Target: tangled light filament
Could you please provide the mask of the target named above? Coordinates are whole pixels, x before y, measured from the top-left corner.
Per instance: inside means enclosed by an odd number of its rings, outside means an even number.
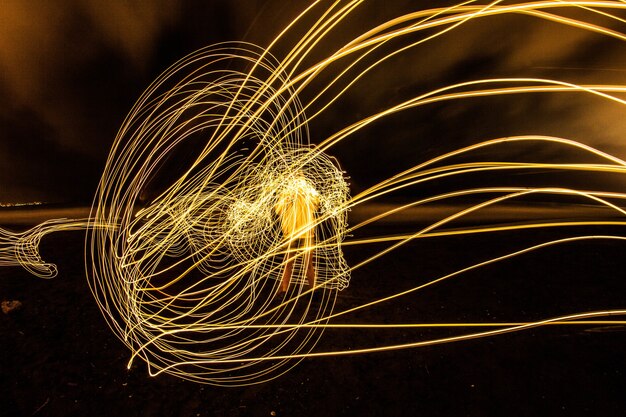
[[[138,357],[147,362],[151,375],[166,372],[186,379],[220,385],[252,384],[275,378],[306,357],[349,354],[420,346],[494,335],[544,325],[583,323],[625,323],[601,318],[626,315],[624,310],[578,313],[532,322],[428,324],[461,328],[475,326],[495,329],[406,343],[341,350],[313,350],[325,328],[425,327],[425,323],[378,325],[336,323],[336,319],[403,296],[467,272],[550,246],[576,241],[603,240],[622,243],[624,235],[581,235],[545,242],[490,258],[406,289],[342,311],[334,311],[337,294],[349,286],[350,273],[419,238],[547,227],[625,225],[624,193],[608,187],[579,189],[562,185],[499,185],[496,180],[508,173],[537,172],[585,173],[603,178],[625,174],[626,162],[575,140],[541,135],[526,135],[488,140],[447,153],[402,171],[350,197],[346,177],[331,154],[334,146],[395,114],[446,101],[523,94],[581,94],[622,107],[625,85],[580,84],[541,78],[494,78],[464,82],[426,92],[346,125],[313,146],[309,138],[308,121],[327,113],[361,78],[393,57],[459,29],[472,20],[505,14],[521,14],[624,41],[626,34],[614,27],[625,22],[618,14],[626,9],[622,1],[547,1],[478,5],[471,1],[450,7],[414,12],[379,25],[330,52],[325,59],[308,64],[320,44],[362,3],[356,0],[332,3],[279,61],[270,54],[304,16],[315,12],[317,4],[306,10],[266,48],[240,43],[219,44],[193,53],[171,67],[148,88],[125,119],[108,158],[88,222],[51,221],[22,236],[3,231],[0,265],[22,265],[39,276],[52,277],[57,270],[41,261],[36,248],[43,233],[88,226],[88,283],[110,327],[131,350],[131,362]],[[455,228],[459,221],[531,195],[541,195],[573,203],[558,222],[546,216],[516,224],[485,224],[472,228]],[[375,214],[367,214],[348,229],[348,212],[367,213],[366,206],[435,181],[470,177],[488,173],[490,184],[442,192],[387,207]],[[457,203],[453,212],[437,211],[433,222],[396,236],[350,237],[361,229],[402,216],[415,219],[414,212],[448,200]],[[525,149],[537,144],[576,154],[576,162],[483,160],[479,151],[489,149]],[[388,243],[387,247],[349,267],[342,254],[344,246]],[[310,200],[297,207],[304,222],[286,216],[285,200],[300,193]],[[281,275],[292,258],[295,264],[288,294],[276,299]],[[566,216],[579,204],[593,205],[597,215],[589,220]],[[307,288],[307,257],[313,253],[314,288]],[[586,17],[579,19],[558,14],[563,9],[575,10]],[[395,40],[406,40],[404,45],[387,49]],[[293,244],[304,236],[304,246]]]

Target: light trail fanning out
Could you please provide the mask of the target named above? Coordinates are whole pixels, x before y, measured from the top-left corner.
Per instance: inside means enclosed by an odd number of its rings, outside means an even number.
[[[305,358],[416,347],[489,336],[546,325],[625,323],[626,310],[578,312],[533,322],[479,323],[406,323],[375,325],[340,323],[339,317],[358,317],[359,311],[412,293],[476,269],[551,246],[580,241],[608,241],[620,246],[626,238],[623,234],[576,234],[498,255],[396,293],[341,311],[334,310],[337,294],[348,287],[351,274],[372,261],[384,262],[384,256],[417,239],[530,228],[612,226],[615,231],[626,225],[625,194],[607,185],[598,189],[591,180],[586,188],[549,184],[543,186],[498,182],[521,172],[584,173],[591,179],[619,178],[626,173],[625,161],[577,141],[539,134],[484,140],[411,167],[351,197],[344,173],[333,156],[333,148],[347,139],[356,140],[365,128],[400,113],[418,111],[421,106],[447,101],[534,94],[581,95],[623,107],[626,85],[579,84],[542,78],[491,78],[460,83],[429,91],[341,127],[315,145],[309,140],[308,122],[328,112],[367,72],[382,68],[395,55],[413,53],[418,46],[435,41],[446,32],[461,31],[468,21],[506,14],[524,15],[622,41],[626,3],[619,1],[544,1],[507,4],[498,0],[485,5],[470,1],[451,7],[417,11],[373,28],[327,54],[326,58],[309,64],[322,42],[363,5],[360,0],[330,3],[316,2],[299,16],[266,48],[244,43],[220,44],[199,50],[173,65],[146,90],[125,120],[114,143],[97,191],[89,221],[51,220],[23,235],[1,231],[0,266],[22,265],[38,276],[52,277],[57,269],[41,260],[36,248],[42,236],[55,230],[87,229],[87,276],[91,290],[111,329],[132,351],[129,365],[139,357],[147,363],[151,376],[164,372],[198,382],[230,386],[263,382],[279,376]],[[442,338],[339,350],[316,348],[324,329],[421,327],[451,327],[460,333]],[[556,221],[534,219],[511,225],[490,225],[459,229],[456,222],[505,203],[539,195],[552,201],[570,203],[572,218]],[[314,221],[293,236],[283,235],[275,209],[278,197],[304,178],[315,190],[320,199]],[[452,200],[460,209],[396,236],[355,237],[355,233],[404,212]],[[466,181],[489,173],[489,182],[412,199],[348,227],[348,211],[412,193],[425,185],[451,179]],[[577,159],[551,163],[527,156],[519,160],[506,159],[511,150],[521,151],[539,146],[558,150]],[[362,261],[348,266],[342,251],[351,245],[388,244]],[[608,218],[580,220],[574,215],[578,203],[604,208]],[[276,297],[286,260],[296,258],[289,292]],[[307,288],[305,253],[313,253],[316,287]],[[292,44],[290,35],[310,16],[320,17]],[[504,155],[501,161],[482,160],[485,149]],[[279,58],[272,56],[278,44],[290,43],[291,48]],[[315,236],[313,245],[296,245],[299,236]]]

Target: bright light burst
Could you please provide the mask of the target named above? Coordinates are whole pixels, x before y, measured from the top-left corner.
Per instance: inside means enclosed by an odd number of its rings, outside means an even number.
[[[626,173],[626,162],[582,143],[559,137],[538,135],[516,136],[487,140],[442,155],[401,172],[351,197],[345,175],[331,154],[336,145],[392,115],[437,102],[484,97],[529,94],[581,94],[624,107],[624,85],[579,85],[557,80],[533,78],[494,78],[464,82],[426,92],[340,128],[321,141],[310,141],[307,122],[325,113],[368,72],[382,67],[395,55],[413,53],[415,48],[451,31],[462,31],[467,21],[505,14],[521,14],[624,41],[622,14],[626,9],[623,1],[544,1],[507,4],[498,0],[482,6],[471,0],[452,7],[417,11],[364,31],[362,35],[327,53],[326,58],[309,65],[323,40],[340,27],[362,1],[341,1],[330,4],[316,2],[299,16],[266,48],[244,43],[219,44],[194,52],[171,67],[146,90],[125,120],[113,145],[95,198],[90,221],[49,221],[22,235],[3,231],[0,265],[22,265],[37,276],[50,277],[56,274],[54,266],[42,262],[36,249],[42,236],[51,231],[88,228],[87,274],[90,287],[110,327],[132,352],[129,366],[137,357],[147,362],[150,374],[169,373],[186,379],[218,385],[243,385],[267,381],[285,372],[304,358],[408,348],[487,336],[544,325],[598,322],[625,323],[607,317],[626,315],[626,310],[577,313],[530,323],[412,323],[376,325],[342,324],[339,318],[419,290],[464,273],[549,246],[583,240],[626,241],[624,235],[576,235],[542,243],[482,261],[408,289],[343,311],[334,311],[337,294],[348,286],[351,273],[418,238],[558,226],[625,225],[623,204],[626,194],[606,187],[583,189],[564,186],[486,185],[434,194],[400,204],[348,227],[348,212],[433,182],[489,172],[495,179],[519,172],[584,172],[597,179]],[[515,224],[456,229],[448,227],[460,218],[533,194],[560,200],[606,208],[604,218],[527,221]],[[315,349],[325,328],[376,327],[453,327],[462,333],[439,339],[416,340],[408,343],[337,350]],[[300,187],[303,180],[319,197],[315,219],[300,234],[315,237],[302,248],[292,244],[297,237],[283,232],[275,206],[288,190]],[[434,222],[400,235],[353,238],[356,231],[389,218],[436,202],[463,201],[459,210],[443,214]],[[574,155],[577,161],[547,162],[527,156],[522,160],[483,161],[480,150],[522,150],[540,145]],[[341,248],[375,243],[388,245],[361,262],[348,267]],[[277,44],[289,43],[294,33],[310,15],[319,17],[280,59],[272,56]],[[296,259],[291,287],[284,297],[275,297],[288,258]],[[315,288],[306,287],[305,253],[313,253],[316,276]],[[468,326],[492,329],[467,333]],[[404,40],[401,46],[388,48],[389,42]],[[577,17],[561,12],[574,9]]]

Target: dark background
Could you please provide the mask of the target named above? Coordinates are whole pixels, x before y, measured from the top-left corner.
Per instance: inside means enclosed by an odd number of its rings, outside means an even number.
[[[248,388],[218,388],[184,382],[168,376],[149,378],[143,363],[125,370],[129,353],[106,326],[84,280],[82,233],[65,233],[48,236],[41,245],[43,258],[59,264],[60,276],[52,281],[37,280],[18,268],[0,269],[0,298],[22,300],[22,309],[0,317],[1,356],[0,415],[109,415],[288,415],[620,415],[626,411],[623,346],[626,339],[623,326],[548,327],[498,337],[409,350],[359,356],[306,360],[283,378]],[[198,48],[221,41],[244,40],[265,45],[305,4],[277,1],[139,2],[64,1],[39,3],[5,1],[0,8],[0,202],[9,204],[39,201],[77,205],[89,204],[117,130],[134,101],[155,77],[175,61]],[[626,76],[624,45],[616,41],[523,16],[507,16],[470,24],[394,61],[356,85],[340,104],[310,125],[314,143],[351,122],[416,94],[456,82],[494,76],[526,76],[556,78],[570,82],[623,84]],[[353,192],[402,169],[477,140],[517,134],[545,134],[577,139],[623,158],[624,109],[617,104],[575,95],[553,95],[449,103],[424,108],[365,130],[333,151],[351,177]],[[352,323],[530,321],[576,312],[623,307],[623,246],[600,241],[559,247],[479,271],[349,318]],[[350,287],[339,295],[337,309],[345,309],[512,250],[574,233],[617,234],[619,229],[587,229],[422,240],[355,272]],[[436,337],[448,333],[431,330],[392,331],[327,331],[318,349],[325,350],[382,345]],[[367,28],[414,8],[409,1],[374,1],[367,2],[320,51],[321,56]],[[345,249],[350,266],[381,248],[363,246]],[[553,149],[531,148],[532,156],[550,161],[563,156]],[[379,235],[398,232],[387,228],[362,232]],[[433,6],[434,2],[420,2],[419,8]]]
[[[626,407],[623,345],[626,341],[626,326],[595,325],[546,327],[490,338],[384,353],[305,360],[289,373],[270,382],[245,388],[222,388],[186,382],[170,376],[149,377],[145,365],[139,362],[126,371],[129,352],[107,327],[86,285],[83,270],[81,233],[59,233],[46,238],[41,249],[45,259],[59,263],[61,274],[51,281],[39,280],[16,268],[1,269],[2,296],[23,301],[22,309],[0,317],[1,358],[0,365],[0,398],[5,416],[111,416],[272,416],[345,415],[403,416],[407,415],[444,416],[557,415],[561,416],[622,415]],[[400,323],[530,321],[574,312],[623,307],[623,245],[598,241],[557,247],[467,274],[403,298],[338,320],[343,323]],[[552,230],[487,236],[420,240],[354,273],[350,287],[338,294],[337,312],[439,276],[477,261],[546,240],[566,236],[572,232]],[[470,332],[478,329],[456,329],[452,332],[431,330],[342,330],[327,330],[315,351],[386,345]],[[353,265],[378,248],[345,249],[348,261]],[[597,228],[578,232],[608,232]]]
[[[152,80],[176,61],[199,48],[224,41],[244,41],[266,46],[309,2],[218,0],[200,2],[65,0],[32,3],[18,0],[5,0],[0,11],[0,204],[36,202],[90,204],[112,142],[128,110]],[[626,78],[626,54],[621,41],[528,16],[511,14],[468,22],[440,37],[390,60],[355,84],[345,96],[310,125],[312,142],[317,143],[350,123],[424,92],[459,82],[494,77],[542,77],[583,84],[623,84]],[[553,135],[581,141],[618,156],[626,156],[623,146],[624,121],[622,105],[582,94],[534,95],[446,102],[420,108],[372,125],[331,151],[349,173],[354,189],[361,189],[392,174],[443,153],[476,141],[521,134]],[[419,8],[448,6],[456,2],[425,2],[369,0],[365,2],[318,46],[308,64],[327,56],[349,40],[390,19]],[[620,31],[621,23],[581,9],[549,9],[568,17],[582,18]],[[311,22],[305,19],[273,52],[279,59]],[[533,148],[526,152],[554,159],[560,156],[558,151]],[[321,85],[314,84],[301,100],[306,101]],[[390,49],[405,45],[402,40],[388,44]],[[315,17],[331,2],[321,2]]]

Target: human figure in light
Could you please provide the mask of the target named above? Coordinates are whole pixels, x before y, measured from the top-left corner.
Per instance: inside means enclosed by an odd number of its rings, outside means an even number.
[[[298,172],[283,184],[278,192],[274,210],[278,216],[283,234],[287,242],[286,259],[280,285],[279,293],[285,293],[288,289],[292,277],[294,264],[296,257],[302,255],[304,269],[309,286],[314,288],[316,279],[313,261],[315,238],[315,214],[319,204],[319,194],[311,182]]]

